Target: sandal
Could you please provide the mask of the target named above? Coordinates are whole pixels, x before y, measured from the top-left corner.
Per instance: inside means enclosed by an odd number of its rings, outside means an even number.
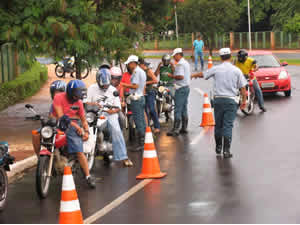
[[[133,165],[133,164],[130,159],[125,159],[124,161],[123,159],[124,166],[128,167],[132,167]]]
[[[160,133],[160,129],[155,129],[154,132],[154,134],[156,134]]]

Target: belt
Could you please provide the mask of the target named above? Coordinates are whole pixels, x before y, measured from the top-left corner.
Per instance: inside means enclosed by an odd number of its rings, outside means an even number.
[[[239,103],[239,96],[234,97],[228,96],[214,96],[214,98],[223,98],[230,99],[234,100],[238,105]]]
[[[177,90],[182,88],[189,87],[189,85],[181,86],[177,84],[174,84],[175,89]]]

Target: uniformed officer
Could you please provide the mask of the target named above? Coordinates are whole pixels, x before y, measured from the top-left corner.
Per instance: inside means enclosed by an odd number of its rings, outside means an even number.
[[[176,63],[174,74],[168,72],[168,76],[174,80],[175,94],[174,100],[175,104],[174,115],[174,125],[172,130],[167,133],[168,136],[178,136],[180,133],[185,134],[187,133],[188,119],[188,99],[190,91],[189,87],[191,78],[190,66],[188,62],[184,59],[183,54],[182,48],[176,48],[173,52],[173,56],[177,64]],[[182,126],[181,130],[179,129],[182,121]]]
[[[230,148],[232,139],[232,130],[238,107],[238,102],[236,98],[240,90],[242,97],[242,104],[239,108],[244,109],[246,105],[246,91],[245,86],[247,85],[247,81],[242,72],[238,68],[231,64],[231,52],[229,48],[222,48],[219,52],[222,64],[215,66],[203,73],[202,72],[192,75],[192,78],[203,78],[207,79],[214,78],[214,92],[215,100],[214,98],[215,119],[216,123],[215,130],[216,152],[219,155],[223,151],[224,158],[231,158]]]
[[[141,69],[138,65],[138,60],[139,62],[138,56],[134,55],[131,55],[125,63],[132,72],[131,80],[131,84],[123,83],[120,84],[125,88],[129,88],[130,89],[131,97],[131,109],[133,114],[133,118],[136,126],[138,137],[138,147],[130,150],[134,151],[143,151],[144,149],[144,143],[146,127],[145,116],[144,117],[145,107],[145,103],[144,90],[146,85],[146,81],[147,77],[145,71]]]

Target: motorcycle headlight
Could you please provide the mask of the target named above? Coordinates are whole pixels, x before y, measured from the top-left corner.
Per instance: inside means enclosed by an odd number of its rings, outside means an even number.
[[[48,139],[52,137],[53,135],[53,130],[50,126],[46,126],[42,128],[41,131],[41,136],[46,139]]]
[[[88,112],[86,115],[86,119],[89,124],[94,122],[95,118],[95,114],[91,112]]]
[[[286,79],[288,76],[287,72],[285,71],[281,71],[279,75],[278,79]]]
[[[160,86],[158,89],[159,92],[162,93],[164,92],[165,88],[164,86]]]

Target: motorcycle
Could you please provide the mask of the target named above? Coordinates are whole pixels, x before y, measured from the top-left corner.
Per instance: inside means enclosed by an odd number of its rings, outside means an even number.
[[[157,91],[156,103],[158,116],[160,116],[161,113],[165,113],[166,121],[167,122],[168,122],[170,118],[170,114],[174,109],[174,102],[173,98],[171,94],[171,90],[168,88],[169,84],[168,82],[164,82],[160,81],[157,87],[158,93]]]
[[[63,175],[63,172],[65,165],[69,165],[71,168],[74,176],[81,172],[84,177],[82,169],[78,160],[76,154],[69,154],[67,150],[67,140],[66,135],[64,132],[67,128],[68,123],[63,127],[61,122],[59,122],[54,118],[45,118],[40,115],[35,111],[33,106],[29,104],[25,105],[26,109],[33,113],[35,115],[25,118],[30,120],[41,121],[40,137],[41,135],[41,146],[43,146],[40,151],[38,161],[36,172],[36,190],[39,197],[43,199],[47,197],[49,192],[52,177],[56,177],[58,175]],[[94,156],[95,152],[91,150],[90,152],[84,151],[89,163],[89,167],[92,167],[94,162]],[[77,106],[72,106],[70,110],[77,110],[80,108]]]
[[[108,118],[105,114],[106,110],[118,108],[120,107],[110,105],[106,103],[107,98],[108,97],[104,96],[96,102],[102,106],[101,108],[99,105],[95,105],[85,104],[86,118],[89,125],[92,129],[92,135],[95,137],[96,143],[95,149],[96,155],[99,155],[103,157],[103,161],[109,165],[113,158],[112,141],[112,139],[109,131],[107,127],[108,122]],[[113,96],[118,96],[120,95],[116,92]]]
[[[74,77],[74,73],[76,73],[75,58],[74,56],[70,57],[66,57],[61,61],[56,62],[55,73],[57,77],[61,78],[65,78],[65,74],[70,72],[70,76],[73,77]],[[88,76],[91,70],[91,66],[89,65],[88,61],[82,59],[81,62],[81,78],[84,79]]]
[[[125,100],[125,104],[126,102],[124,109],[123,108],[126,118],[125,127],[127,131],[128,129],[128,138],[130,142],[132,142],[134,141],[136,136],[136,131],[135,133],[136,126],[133,119],[132,111],[130,109],[131,100],[130,97],[130,93],[126,92],[124,94]]]
[[[9,165],[13,164],[14,160],[14,157],[9,154],[9,147],[7,142],[0,142],[0,211],[2,211],[5,207],[7,198],[8,188],[8,180],[6,171],[10,171],[10,167]]]
[[[255,101],[255,93],[253,88],[252,81],[249,79],[247,79],[248,83],[246,86],[246,105],[245,109],[241,110],[245,115],[249,115],[253,114],[256,102]],[[243,104],[242,103],[242,98],[240,94],[239,95],[239,105]]]

